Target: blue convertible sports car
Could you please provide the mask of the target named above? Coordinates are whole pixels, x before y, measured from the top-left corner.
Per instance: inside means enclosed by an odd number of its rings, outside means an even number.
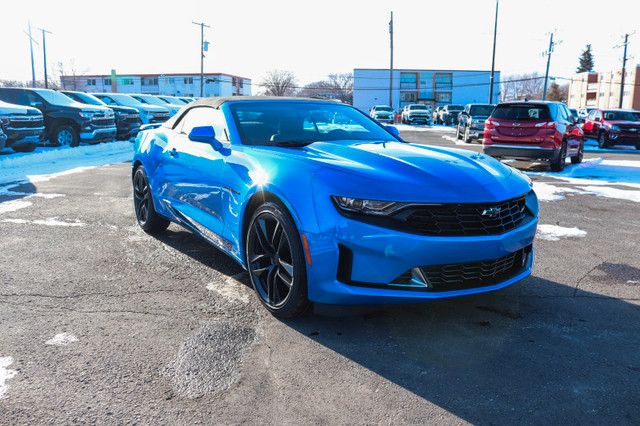
[[[276,316],[289,317],[303,313],[314,302],[333,304],[371,304],[416,302],[501,289],[531,274],[533,258],[532,245],[537,226],[538,202],[530,181],[524,174],[483,154],[402,142],[395,128],[381,125],[353,107],[335,102],[284,98],[231,97],[202,99],[193,102],[161,126],[141,132],[136,139],[133,174],[135,213],[140,226],[149,233],[164,231],[171,221],[182,225],[229,255],[248,270],[251,281],[263,305]]]

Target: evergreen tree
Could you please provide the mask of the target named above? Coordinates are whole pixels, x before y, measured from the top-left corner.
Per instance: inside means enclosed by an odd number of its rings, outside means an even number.
[[[594,67],[594,62],[593,55],[591,51],[591,44],[587,44],[585,49],[582,53],[579,58],[579,65],[576,71],[578,73],[589,71],[593,71]]]

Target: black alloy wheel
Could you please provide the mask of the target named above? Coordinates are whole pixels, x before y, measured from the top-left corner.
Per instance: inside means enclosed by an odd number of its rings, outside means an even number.
[[[272,314],[278,317],[294,317],[303,314],[308,308],[305,261],[300,236],[293,221],[287,212],[277,204],[269,202],[258,208],[254,213],[250,222],[246,239],[246,250],[247,266],[252,284],[262,303]]]
[[[155,210],[151,192],[147,176],[142,166],[138,166],[135,171],[133,181],[133,190],[135,214],[139,225],[144,231],[151,233],[161,232],[169,226],[170,222],[159,215]]]
[[[598,138],[598,144],[599,148],[603,149],[608,147],[609,144],[608,143],[606,134],[604,132],[600,132]]]
[[[564,169],[566,161],[567,151],[567,142],[563,141],[560,149],[555,158],[550,161],[550,165],[551,171],[560,172]]]
[[[575,156],[571,157],[571,163],[574,164],[578,164],[582,162],[583,161],[584,151],[584,143],[583,141],[580,145],[578,152]]]

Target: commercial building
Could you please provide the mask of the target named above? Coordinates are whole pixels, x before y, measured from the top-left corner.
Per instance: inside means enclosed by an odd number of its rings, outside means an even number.
[[[430,105],[432,108],[449,104],[485,103],[489,102],[490,82],[491,71],[467,70],[436,70],[394,69],[393,74],[393,83],[391,93],[392,105],[397,111],[407,105],[416,103]],[[354,69],[354,83],[353,106],[367,112],[374,105],[389,105],[389,92],[390,74],[389,69]],[[499,98],[500,72],[496,70],[494,78],[493,102],[497,103]]]
[[[604,108],[618,108],[620,99],[621,78],[622,72],[619,70],[599,73],[593,72],[588,72],[576,74],[570,82],[569,89],[569,93],[568,106],[577,109],[585,107]],[[640,110],[640,65],[628,68],[625,73],[622,108]]]
[[[64,89],[98,93],[103,92],[130,93],[142,93],[156,95],[185,96],[191,97],[200,95],[200,73],[180,74],[134,74],[124,75],[113,72],[109,75],[87,75],[61,76],[61,82]],[[251,79],[222,73],[206,73],[204,77],[203,93],[205,97],[220,96],[232,96],[251,95]]]

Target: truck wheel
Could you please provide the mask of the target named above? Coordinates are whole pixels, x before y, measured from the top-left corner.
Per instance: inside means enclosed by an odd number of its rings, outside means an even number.
[[[13,146],[12,145],[13,150],[17,152],[32,152],[36,149],[37,145],[36,143],[24,143]]]
[[[466,126],[464,135],[463,140],[466,143],[471,143],[471,140],[469,134],[469,128],[467,127]]]
[[[69,125],[59,125],[54,131],[52,135],[52,140],[60,146],[67,146],[75,147],[79,145],[79,142],[77,133],[73,127]]]
[[[608,147],[609,145],[608,143],[606,134],[604,132],[600,132],[598,138],[598,144],[599,148],[603,149]]]
[[[459,126],[457,126],[456,129],[456,139],[462,139],[462,135],[461,135]]]

